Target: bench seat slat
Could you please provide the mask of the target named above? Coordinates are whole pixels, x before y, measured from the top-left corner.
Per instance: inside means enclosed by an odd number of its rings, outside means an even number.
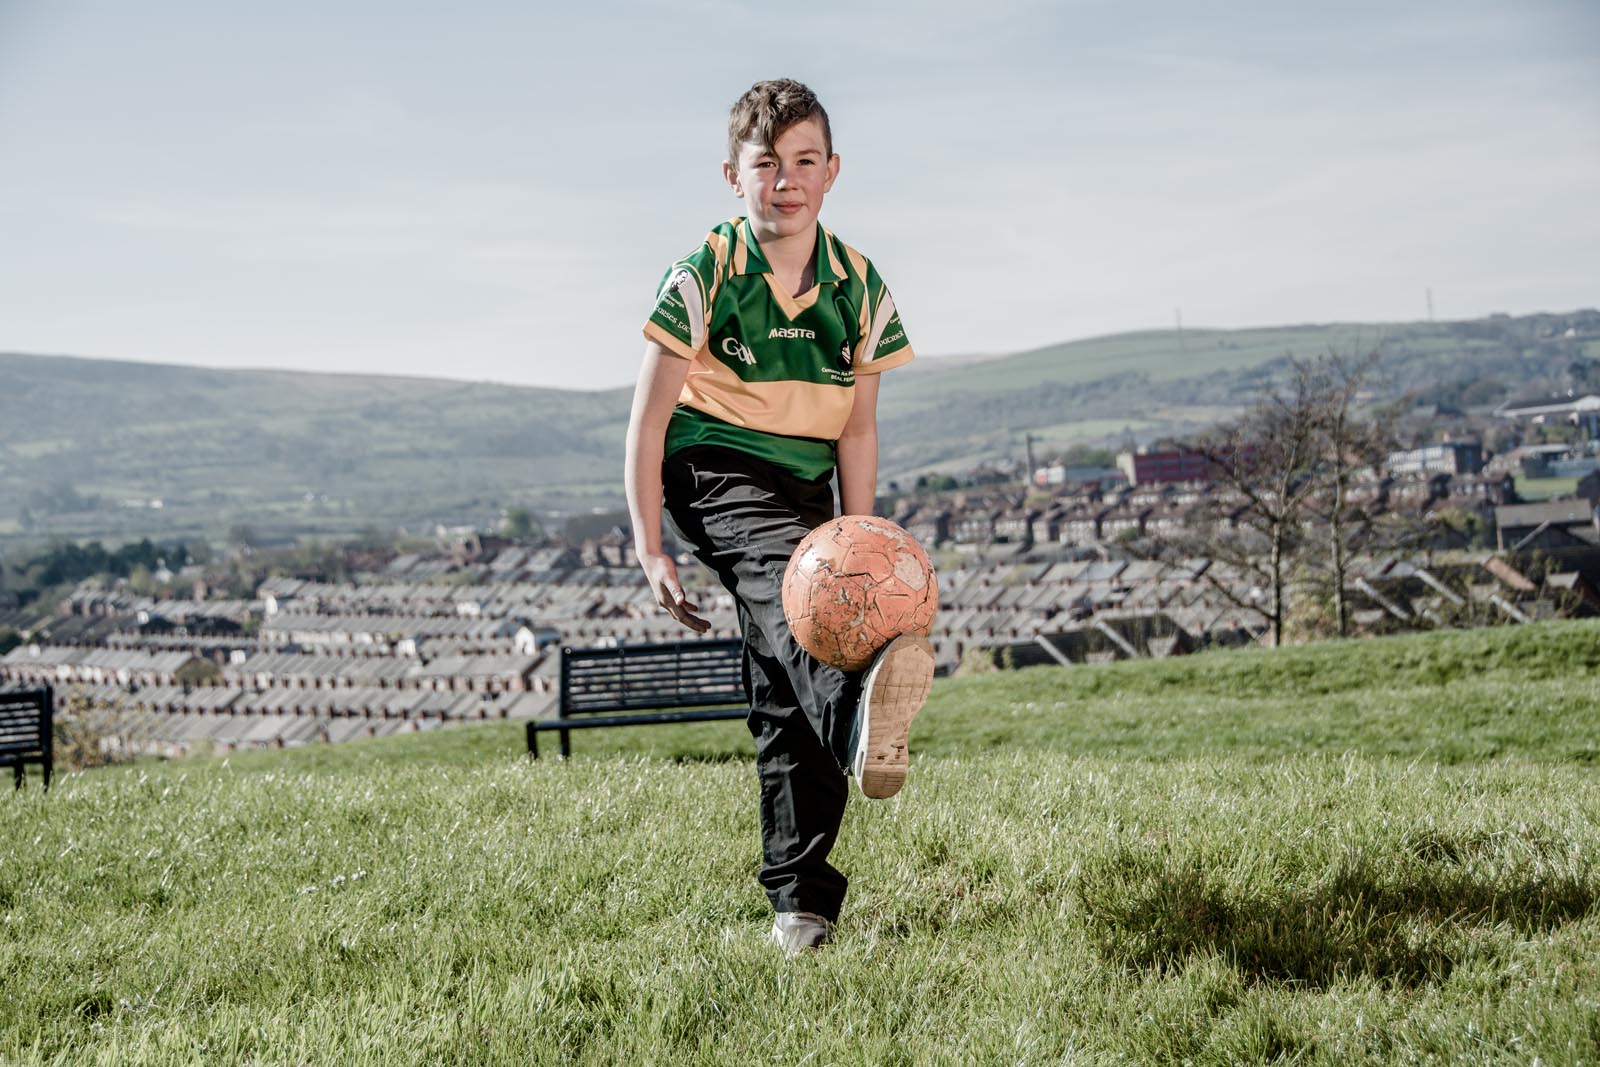
[[[686,709],[712,707],[724,707],[737,704],[741,707],[747,709],[747,705],[741,700],[730,700],[688,701],[671,704],[651,700],[629,701],[616,701],[601,705],[597,704],[589,707],[577,706],[568,709],[564,716],[577,715],[581,716],[601,714],[618,710],[639,711],[654,709]]]
[[[740,675],[718,674],[670,675],[618,675],[607,678],[587,678],[570,680],[568,688],[573,691],[606,691],[631,688],[675,688],[684,689],[700,687],[726,688],[742,685]]]
[[[669,712],[647,715],[629,715],[625,714],[587,717],[579,719],[564,719],[536,720],[530,723],[531,728],[539,731],[566,730],[626,725],[663,724],[684,722],[744,718],[746,714],[745,709],[725,708],[700,709],[693,711]]]
[[[568,686],[569,691],[582,692],[588,691],[599,692],[637,688],[677,689],[712,688],[730,688],[743,686],[739,676],[709,675],[683,676],[647,676],[615,677],[607,679],[573,679]]]
[[[740,693],[744,691],[742,685],[724,684],[683,685],[633,685],[603,688],[593,687],[569,690],[567,700],[604,700],[613,698],[624,699],[634,697],[659,696],[667,699],[680,694],[690,696],[703,693]]]

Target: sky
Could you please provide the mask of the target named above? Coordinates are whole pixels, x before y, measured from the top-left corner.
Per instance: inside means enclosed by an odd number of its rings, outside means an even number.
[[[410,375],[587,389],[630,385],[642,354],[641,326],[665,267],[741,207],[722,179],[727,108],[755,80],[786,75],[809,83],[828,108],[842,167],[822,221],[880,267],[920,355],[997,354],[1126,330],[1352,321],[1406,321],[1450,319],[1600,305],[1600,5],[1588,0],[1309,3],[897,2],[457,3],[0,0],[0,350],[190,364]]]

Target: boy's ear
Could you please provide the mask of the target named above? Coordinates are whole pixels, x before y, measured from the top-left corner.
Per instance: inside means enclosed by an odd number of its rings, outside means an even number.
[[[837,178],[840,170],[840,156],[836,153],[829,157],[826,167],[827,171],[827,177],[823,189],[824,193],[831,191],[832,186]]]
[[[737,197],[744,198],[744,193],[739,178],[739,174],[736,164],[724,160],[722,167],[724,177]]]

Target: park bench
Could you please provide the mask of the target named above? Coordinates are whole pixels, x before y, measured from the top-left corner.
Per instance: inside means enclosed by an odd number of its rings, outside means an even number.
[[[739,638],[618,645],[611,648],[562,648],[558,712],[556,719],[532,720],[525,727],[530,758],[538,758],[537,733],[559,730],[561,756],[570,756],[569,731],[580,729],[745,718],[749,701],[743,675],[743,645]]]
[[[14,769],[16,789],[23,784],[24,766],[28,763],[42,764],[44,789],[49,790],[53,760],[53,695],[49,686],[35,689],[0,691],[0,767],[10,766]]]

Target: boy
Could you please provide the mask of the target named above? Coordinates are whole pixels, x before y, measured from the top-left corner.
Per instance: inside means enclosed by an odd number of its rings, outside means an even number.
[[[845,514],[871,514],[877,467],[876,403],[880,371],[907,363],[913,355],[886,288],[869,262],[818,224],[818,212],[839,171],[826,113],[811,91],[796,81],[775,80],[756,83],[732,108],[724,176],[749,213],[715,227],[701,246],[669,268],[644,331],[647,344],[628,429],[625,476],[636,551],[659,605],[685,626],[703,634],[709,625],[686,598],[660,536],[663,505],[676,533],[733,593],[745,646],[744,671],[757,754],[763,858],[759,879],[777,912],[771,938],[791,955],[829,941],[848,883],[826,860],[839,832],[852,771],[866,796],[880,798],[897,793],[907,771],[906,738],[912,719],[927,699],[934,668],[928,640],[908,634],[887,645],[866,672],[850,675],[819,663],[796,645],[781,613],[781,582],[789,558],[806,533],[835,514],[831,479],[836,467]]]

